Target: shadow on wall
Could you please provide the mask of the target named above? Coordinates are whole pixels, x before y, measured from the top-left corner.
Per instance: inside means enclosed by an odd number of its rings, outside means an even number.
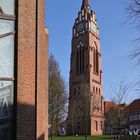
[[[45,140],[45,138],[44,134],[40,136],[37,140]]]
[[[36,119],[35,117],[36,111],[34,106],[26,105],[25,105],[18,103],[17,106],[17,135],[16,139],[29,140],[35,140],[36,123],[35,124]],[[13,126],[16,126],[14,125],[13,124],[12,114],[13,107],[11,105],[7,105],[7,106],[0,107],[1,111],[0,109],[0,140],[11,140],[11,139],[13,136]],[[38,138],[36,140],[45,140],[45,133]]]
[[[30,105],[26,105],[20,104],[18,102],[17,109],[17,139],[21,139],[22,138],[24,140],[45,140],[45,134],[42,134],[39,138],[35,138],[36,126],[36,116],[35,118],[36,112],[35,107]]]

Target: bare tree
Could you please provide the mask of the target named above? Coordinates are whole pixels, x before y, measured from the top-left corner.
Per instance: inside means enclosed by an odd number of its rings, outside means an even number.
[[[91,95],[94,96],[96,95],[92,95],[92,94],[90,90],[89,86],[86,82],[82,84],[81,83],[80,93],[80,97],[79,99],[80,101],[78,105],[80,110],[78,111],[81,111],[83,115],[82,116],[85,123],[85,140],[87,140],[88,132],[88,121],[92,114],[95,110],[96,108],[97,110],[98,106],[96,106],[96,101],[94,100],[92,100]],[[96,97],[92,98],[95,99],[95,98]]]
[[[116,119],[115,118],[117,118],[117,127],[120,128],[121,128],[123,124],[124,124],[126,120],[125,121],[126,114],[125,110],[126,100],[127,98],[127,102],[129,100],[129,96],[130,90],[132,86],[131,82],[130,84],[127,84],[125,80],[123,79],[120,83],[119,87],[117,88],[111,88],[111,92],[110,97],[111,101],[116,105],[114,109],[117,111],[115,111],[113,110],[115,114],[113,114],[115,115],[110,117],[110,118],[115,117],[114,119],[115,122],[113,123],[116,123]],[[111,114],[112,116],[112,113]]]
[[[72,131],[72,136],[75,136],[76,132],[75,128],[76,120],[75,116],[77,115],[77,111],[74,109],[78,108],[76,103],[73,103],[70,109],[72,110],[68,110],[71,112],[71,116],[70,114],[68,120],[67,118],[67,123],[68,127],[70,127],[70,128]],[[69,125],[70,125],[70,126],[69,126]]]
[[[52,55],[51,55],[49,59],[49,122],[51,125],[51,139],[53,139],[53,135],[56,134],[57,134],[59,126],[60,123],[65,120],[66,112],[67,96],[66,91],[66,87],[65,82],[62,77],[58,62],[56,61]]]
[[[73,95],[70,100],[70,103],[71,105],[69,109],[68,122],[68,126],[69,134],[73,133],[73,135],[78,134],[84,134],[85,136],[85,140],[87,140],[87,137],[89,133],[90,129],[90,119],[93,114],[94,111],[100,107],[96,104],[98,104],[96,100],[98,98],[94,97],[97,95],[95,94],[93,94],[90,90],[90,86],[86,81],[81,83],[77,91]]]
[[[81,86],[80,91],[80,99],[78,99],[82,102],[79,103],[79,108],[81,112],[82,110],[83,116],[82,114],[83,119],[85,122],[85,140],[87,140],[87,134],[88,126],[87,121],[89,120],[87,120],[89,116],[90,112],[90,103],[91,101],[90,94],[91,96],[89,86],[85,83],[84,82]]]
[[[140,0],[129,0],[130,2],[128,3],[127,12],[128,16],[127,17],[127,21],[131,23],[132,23],[133,26],[136,27],[136,31],[140,32]],[[138,59],[138,64],[140,61],[140,37],[139,37],[135,40],[136,46],[132,52],[130,56],[132,59]]]
[[[118,122],[117,117],[116,117],[118,112],[116,108],[112,107],[105,113],[105,126],[108,127],[109,131],[111,131],[111,136],[112,134],[113,128],[117,128],[118,126]]]

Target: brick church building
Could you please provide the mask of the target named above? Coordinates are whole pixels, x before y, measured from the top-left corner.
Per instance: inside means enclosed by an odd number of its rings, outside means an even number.
[[[44,22],[45,24],[44,5],[45,5],[44,0],[0,0],[0,140],[48,140],[48,129],[47,125],[48,121],[47,118],[48,96],[48,58],[48,31],[45,27]]]
[[[90,135],[101,135],[103,134],[104,126],[104,102],[102,88],[102,82],[101,51],[100,45],[99,30],[95,12],[92,10],[89,4],[89,0],[83,0],[82,4],[81,9],[78,13],[78,17],[75,20],[75,22],[73,28],[72,46],[71,51],[71,55],[70,82],[70,88],[69,107],[67,123],[67,130],[69,135],[75,134],[82,135],[86,133]],[[84,85],[86,89],[88,87],[90,95],[88,93],[90,100],[86,102],[87,98],[81,101],[81,99],[83,92],[83,85]],[[87,106],[87,111],[82,111],[81,106],[82,105],[83,107]]]

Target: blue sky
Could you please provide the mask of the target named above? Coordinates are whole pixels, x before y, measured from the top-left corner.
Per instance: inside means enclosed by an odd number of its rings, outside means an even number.
[[[124,23],[126,20],[126,0],[90,0],[90,4],[92,8],[96,13],[97,18],[100,30],[101,48],[102,52],[103,70],[103,86],[105,98],[110,91],[110,86],[118,87],[120,81],[124,77],[130,82],[137,78],[139,73],[138,74],[139,69],[128,57],[130,52],[134,46],[134,40],[137,35],[132,25]],[[69,79],[70,61],[71,46],[72,32],[72,28],[74,21],[77,16],[77,14],[81,7],[82,0],[47,0],[46,5],[46,23],[45,23],[49,30],[49,52],[53,54],[59,63],[64,78],[68,84]],[[135,98],[139,96],[135,94]]]

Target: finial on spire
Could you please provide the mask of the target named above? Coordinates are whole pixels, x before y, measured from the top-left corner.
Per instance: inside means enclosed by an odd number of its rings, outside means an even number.
[[[83,0],[81,9],[83,9],[85,6],[89,6],[89,0]]]

